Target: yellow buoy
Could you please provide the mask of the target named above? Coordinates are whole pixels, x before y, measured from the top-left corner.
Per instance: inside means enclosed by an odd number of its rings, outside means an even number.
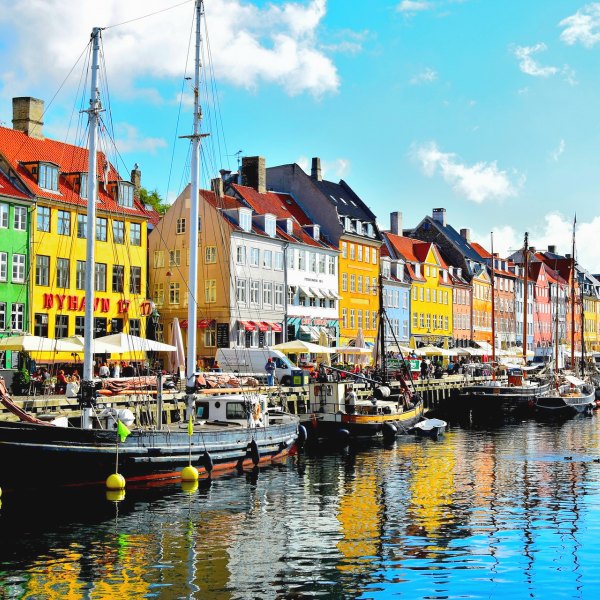
[[[181,477],[182,481],[186,481],[189,482],[193,481],[197,481],[199,477],[198,471],[194,466],[188,465],[182,469],[181,473]]]
[[[2,495],[2,488],[0,488],[0,498]]]
[[[106,493],[106,499],[111,502],[120,502],[125,499],[125,491],[126,490],[123,489],[119,490],[107,490]]]
[[[191,494],[198,490],[199,484],[198,485],[198,480],[193,480],[195,481],[182,481],[181,484],[182,491],[186,493]]]
[[[106,481],[106,485],[107,489],[112,490],[122,490],[125,488],[126,484],[125,478],[119,473],[114,473],[108,476]]]

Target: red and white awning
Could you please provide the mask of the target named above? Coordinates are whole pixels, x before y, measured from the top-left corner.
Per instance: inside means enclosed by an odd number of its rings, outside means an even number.
[[[246,329],[244,330],[248,331],[253,331],[257,328],[256,327],[255,323],[251,321],[244,321],[240,320],[238,321],[240,328]]]

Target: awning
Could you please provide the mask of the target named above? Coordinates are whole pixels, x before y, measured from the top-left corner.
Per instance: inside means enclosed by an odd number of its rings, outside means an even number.
[[[215,322],[213,319],[202,319],[198,321],[197,327],[200,328],[208,328],[214,326]]]
[[[245,321],[239,320],[238,322],[241,327],[247,331],[253,331],[257,328],[256,327],[254,323],[250,321]]]
[[[300,332],[310,336],[311,340],[318,340],[319,336],[319,332],[314,327],[306,326],[302,325],[301,327],[300,325]]]
[[[282,326],[278,323],[269,322],[269,324],[273,332],[282,332]]]
[[[260,332],[265,332],[269,330],[269,324],[266,322],[254,322]]]
[[[342,299],[342,295],[341,297],[338,293],[333,290],[328,290],[329,294],[330,294],[330,298],[339,300]]]
[[[312,292],[315,297],[319,298],[323,298],[325,297],[322,291],[323,290],[321,290],[317,288],[310,288],[311,293]]]
[[[313,297],[314,297],[314,295],[311,289],[300,286],[300,288],[299,286],[300,294],[310,298]]]

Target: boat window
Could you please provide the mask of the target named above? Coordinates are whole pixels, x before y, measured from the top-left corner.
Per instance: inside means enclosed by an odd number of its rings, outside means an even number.
[[[196,405],[196,414],[197,418],[204,419],[209,419],[209,406],[210,406],[208,402],[197,402]]]
[[[226,419],[245,419],[246,417],[244,403],[242,402],[228,402],[226,409]]]

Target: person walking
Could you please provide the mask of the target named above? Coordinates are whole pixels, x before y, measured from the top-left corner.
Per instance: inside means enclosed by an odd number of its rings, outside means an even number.
[[[269,357],[265,366],[265,370],[267,375],[267,385],[269,386],[273,386],[274,384],[274,378],[275,364],[272,359],[273,358]]]
[[[100,378],[108,378],[109,376],[109,369],[108,364],[104,363],[99,367],[99,371],[98,373]]]
[[[120,378],[121,372],[121,365],[119,361],[118,361],[114,364],[114,368],[113,377],[116,378]]]

